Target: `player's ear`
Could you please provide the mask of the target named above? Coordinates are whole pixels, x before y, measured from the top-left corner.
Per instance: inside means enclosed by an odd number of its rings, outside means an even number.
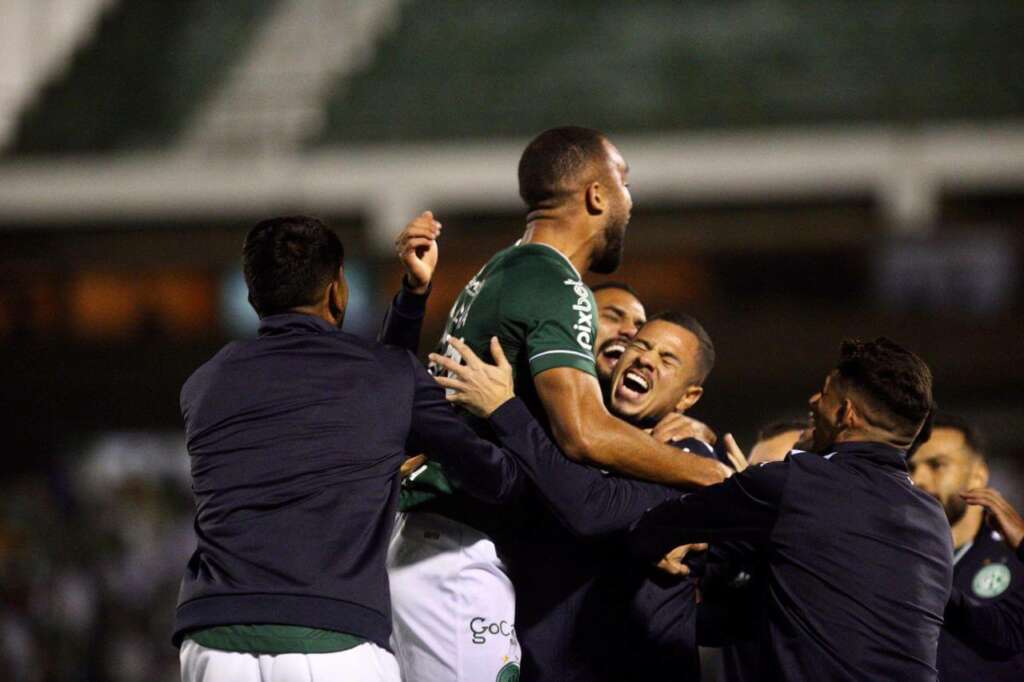
[[[603,188],[599,182],[593,181],[587,185],[584,194],[585,205],[587,212],[591,215],[599,215],[604,213],[607,208],[607,199],[605,198]]]
[[[836,425],[839,429],[848,428],[856,428],[862,420],[861,419],[852,400],[848,397],[841,400],[837,409],[836,416]]]
[[[331,315],[335,318],[336,323],[340,323],[344,317],[344,313],[347,307],[349,295],[347,281],[344,274],[344,267],[339,267],[338,278],[330,282],[327,287],[326,294],[327,305]]]
[[[697,402],[703,394],[703,387],[696,385],[688,386],[683,395],[673,408],[677,412],[684,412]]]

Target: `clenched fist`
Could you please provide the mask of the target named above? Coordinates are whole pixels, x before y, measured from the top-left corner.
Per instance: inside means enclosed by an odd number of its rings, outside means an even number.
[[[396,253],[404,266],[406,286],[415,293],[423,295],[427,291],[437,264],[439,254],[437,241],[442,228],[441,223],[435,220],[431,211],[424,211],[407,225],[395,240]]]

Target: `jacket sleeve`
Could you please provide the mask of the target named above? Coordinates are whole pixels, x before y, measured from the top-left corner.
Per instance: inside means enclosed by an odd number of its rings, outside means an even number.
[[[962,591],[954,587],[946,607],[944,617],[946,626],[952,633],[965,640],[1000,650],[1008,654],[1024,651],[1024,586],[1017,585],[1013,593],[997,601],[989,603],[982,603],[971,598]]]
[[[458,414],[445,398],[444,391],[410,352],[407,356],[414,375],[414,396],[407,452],[423,452],[443,466],[445,472],[460,489],[482,501],[495,504],[508,502],[518,496],[525,480],[515,459],[496,445],[480,437]]]
[[[391,305],[387,311],[377,338],[378,342],[403,348],[415,354],[418,353],[422,325],[426,308],[426,303],[430,293],[430,289],[424,294],[415,294],[404,287],[404,277],[402,288],[394,298]]]
[[[659,485],[605,474],[596,468],[576,463],[568,459],[520,401],[514,398],[503,405],[490,416],[490,423],[503,447],[514,455],[518,463],[552,511],[567,529],[579,537],[595,537],[626,530],[650,506],[677,496],[678,490]]]
[[[694,650],[696,641],[696,623],[695,612],[697,608],[694,580],[661,574],[651,566],[649,575],[631,597],[630,610],[631,626],[640,630],[644,639],[664,658]]]
[[[645,561],[657,561],[673,548],[688,543],[733,540],[761,541],[767,539],[776,521],[789,466],[788,461],[767,463],[738,473],[721,483],[687,493],[650,509],[635,523],[628,537],[629,550]]]

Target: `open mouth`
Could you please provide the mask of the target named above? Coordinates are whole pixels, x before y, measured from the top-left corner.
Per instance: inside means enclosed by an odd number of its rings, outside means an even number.
[[[626,400],[637,400],[649,392],[651,388],[651,383],[649,379],[640,372],[634,369],[629,369],[625,373],[617,391],[617,396]]]
[[[624,342],[615,340],[606,344],[601,352],[601,356],[608,360],[610,365],[614,366],[625,352],[626,346]]]

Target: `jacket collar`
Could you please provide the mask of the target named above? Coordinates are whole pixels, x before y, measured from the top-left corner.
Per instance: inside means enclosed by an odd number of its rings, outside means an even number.
[[[867,459],[878,464],[908,471],[906,460],[906,451],[887,444],[876,442],[843,442],[833,446],[832,453],[825,457],[830,460],[833,456],[855,456]]]
[[[261,319],[258,332],[260,336],[285,334],[290,333],[314,333],[335,332],[339,330],[325,320],[315,315],[300,313],[284,313],[265,317]]]

